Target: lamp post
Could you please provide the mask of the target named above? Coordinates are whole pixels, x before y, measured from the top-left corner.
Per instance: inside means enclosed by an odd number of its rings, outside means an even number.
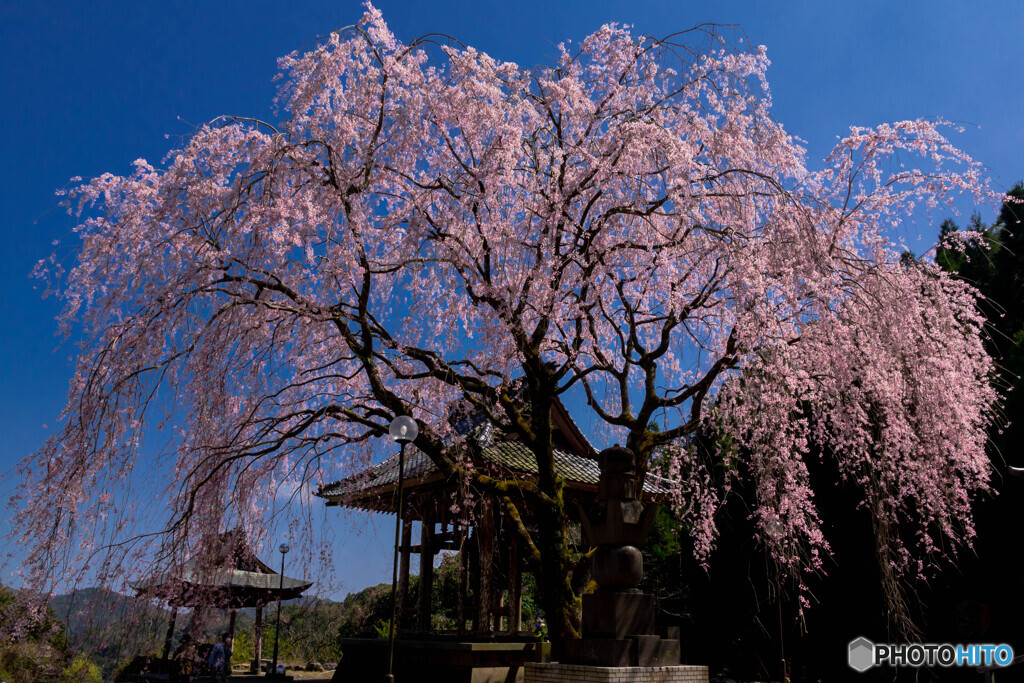
[[[393,440],[400,444],[399,461],[399,469],[397,489],[397,512],[395,530],[395,549],[393,563],[393,568],[391,616],[389,623],[388,638],[388,653],[387,672],[385,676],[385,683],[394,683],[393,670],[394,642],[395,635],[397,603],[397,587],[400,535],[403,511],[404,452],[406,444],[415,440],[418,434],[418,427],[416,421],[408,416],[398,416],[390,423],[389,434]]]
[[[271,670],[267,672],[267,677],[277,677],[278,659],[278,650],[280,626],[281,606],[281,595],[283,592],[283,586],[285,559],[285,555],[291,548],[286,544],[280,544],[279,549],[282,556],[277,609],[276,625],[275,630],[275,639],[273,653],[272,666]]]

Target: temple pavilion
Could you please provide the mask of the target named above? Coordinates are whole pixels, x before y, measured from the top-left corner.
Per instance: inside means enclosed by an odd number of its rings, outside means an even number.
[[[507,527],[499,506],[486,498],[476,500],[474,514],[467,517],[463,511],[464,487],[458,482],[448,481],[426,455],[410,446],[405,453],[404,479],[398,591],[399,624],[409,623],[410,610],[415,610],[415,630],[403,630],[402,639],[428,638],[431,631],[431,594],[435,556],[443,550],[459,553],[459,592],[454,633],[445,634],[467,641],[532,639],[532,632],[523,630],[521,603],[524,565],[516,535]],[[576,504],[590,506],[597,496],[599,471],[596,448],[585,437],[562,403],[556,399],[552,408],[556,469],[565,481],[564,494],[568,510],[577,510]],[[538,470],[535,455],[523,444],[498,433],[484,416],[478,413],[453,422],[453,431],[467,440],[473,467],[506,479],[535,479]],[[327,500],[327,505],[394,514],[397,510],[398,454],[350,477],[320,488],[317,495]],[[669,481],[648,473],[643,490],[648,498],[667,494]],[[420,578],[417,596],[409,595],[410,558],[414,553],[419,556]],[[532,526],[529,509],[520,509],[526,526]],[[418,527],[418,543],[413,543],[414,527]]]
[[[196,610],[216,608],[229,610],[229,634],[234,637],[237,608],[255,607],[254,638],[257,666],[262,651],[263,607],[273,602],[298,598],[313,584],[309,581],[281,575],[259,559],[246,540],[243,529],[236,529],[218,535],[213,543],[215,558],[201,565],[196,559],[188,560],[160,574],[132,586],[139,595],[164,601],[172,610],[164,645],[163,660],[168,658],[179,608],[191,608],[195,619]]]

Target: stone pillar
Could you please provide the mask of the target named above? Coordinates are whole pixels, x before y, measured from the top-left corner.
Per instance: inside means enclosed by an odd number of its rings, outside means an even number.
[[[644,543],[657,506],[641,504],[637,487],[637,464],[633,451],[615,446],[602,451],[599,456],[600,470],[598,499],[604,509],[592,519],[584,512],[581,516],[585,536],[595,549],[592,561],[592,576],[598,587],[597,592],[582,596],[583,638],[565,643],[564,663],[604,667],[654,667],[679,665],[680,645],[678,639],[661,637],[655,634],[654,596],[638,592],[636,588],[644,575],[641,549]]]

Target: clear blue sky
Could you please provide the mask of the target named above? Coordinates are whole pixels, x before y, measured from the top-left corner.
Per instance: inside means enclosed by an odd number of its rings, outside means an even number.
[[[0,0],[0,265],[5,281],[0,293],[0,471],[7,471],[45,439],[63,405],[73,349],[56,346],[53,299],[41,300],[28,275],[36,261],[50,254],[53,239],[66,239],[75,222],[57,208],[53,192],[72,177],[127,172],[131,161],[142,156],[156,163],[190,127],[224,113],[270,118],[277,58],[361,17],[362,7],[354,0],[327,2],[245,0],[141,2],[137,0],[82,2]],[[777,117],[788,130],[807,141],[812,168],[849,126],[920,117],[940,117],[968,124],[968,131],[954,140],[988,168],[996,189],[1007,189],[1024,176],[1024,98],[1019,41],[1024,34],[1024,13],[1018,1],[983,2],[860,0],[847,2],[566,0],[501,2],[379,0],[378,4],[396,34],[405,41],[427,32],[445,32],[500,59],[532,65],[550,62],[559,41],[580,39],[610,20],[632,24],[636,32],[664,35],[705,21],[741,24],[753,44],[765,44],[773,64],[769,76]],[[351,589],[391,578],[387,533],[353,536],[339,528],[338,577]],[[932,231],[910,247],[922,252],[935,239]]]

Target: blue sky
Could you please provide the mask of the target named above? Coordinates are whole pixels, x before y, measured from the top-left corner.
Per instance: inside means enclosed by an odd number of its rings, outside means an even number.
[[[35,263],[50,253],[54,239],[66,239],[75,222],[57,207],[53,192],[72,177],[125,172],[136,157],[156,162],[193,126],[225,113],[270,118],[277,58],[336,28],[356,22],[363,12],[359,2],[175,1],[19,2],[0,0],[0,265],[5,281],[0,291],[0,468],[4,473],[47,438],[63,405],[73,348],[57,346],[54,299],[42,300],[28,275]],[[987,167],[995,189],[1007,189],[1024,176],[1024,106],[1019,39],[1024,33],[1024,15],[1018,2],[882,1],[832,2],[575,0],[502,2],[378,0],[378,6],[397,35],[405,41],[428,32],[444,32],[499,59],[532,65],[550,62],[561,40],[578,40],[611,20],[634,25],[634,32],[664,35],[707,21],[740,24],[753,44],[766,44],[773,65],[769,73],[777,120],[807,142],[811,168],[851,126],[920,117],[942,117],[968,126],[954,141]],[[327,511],[337,529],[337,577],[351,590],[390,578],[389,524],[380,524],[383,533],[349,534],[334,509]],[[925,250],[935,237],[927,223],[902,235],[916,252]],[[0,496],[9,494],[10,479],[0,482]]]

